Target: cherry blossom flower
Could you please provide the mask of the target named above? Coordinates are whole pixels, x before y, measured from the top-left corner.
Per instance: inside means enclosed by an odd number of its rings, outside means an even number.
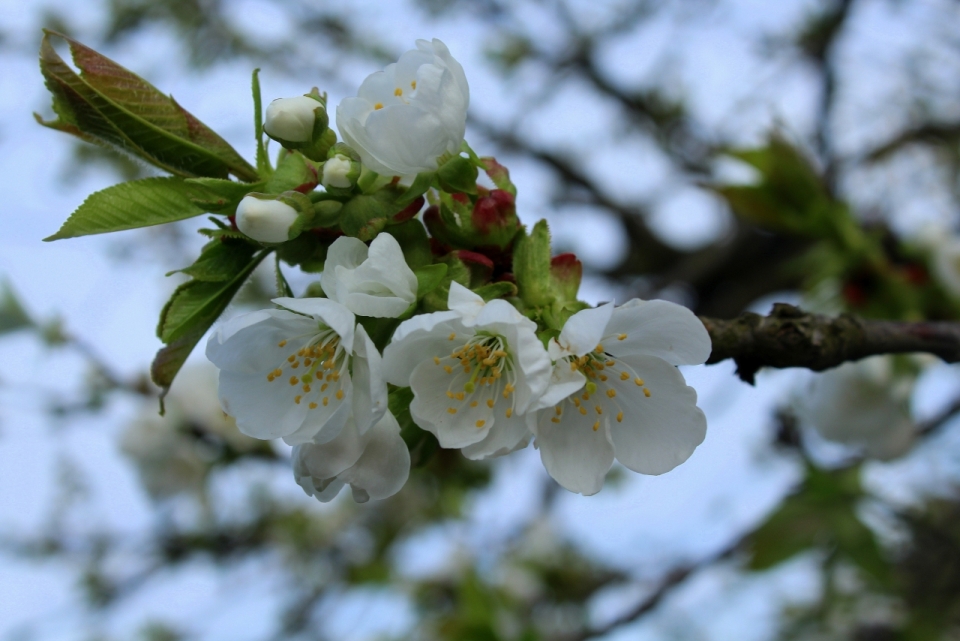
[[[405,52],[398,61],[367,77],[359,88],[358,96],[344,99],[338,106],[336,115],[337,125],[343,139],[359,153],[362,164],[378,174],[390,176],[406,176],[438,169],[437,158],[446,153],[458,153],[463,141],[469,96],[469,89],[463,69],[439,39],[417,40],[417,49]]]
[[[535,333],[536,325],[504,300],[495,300],[485,303],[480,297],[454,282],[451,286],[448,304],[450,311],[419,315],[401,323],[384,353],[384,379],[393,384],[410,387],[415,395],[409,409],[416,424],[433,433],[444,448],[461,448],[466,457],[476,459],[505,454],[528,443],[535,416],[525,412],[547,387],[550,369],[549,357]]]
[[[336,438],[351,417],[361,435],[385,413],[387,405],[387,391],[381,375],[381,356],[361,325],[357,325],[354,314],[335,301],[316,298],[307,299],[277,298],[273,302],[287,309],[257,311],[235,317],[219,327],[207,344],[206,355],[220,370],[219,393],[222,410],[234,417],[241,432],[260,439],[282,438],[291,445],[310,442],[324,443]]]
[[[406,263],[399,243],[391,234],[382,233],[374,239],[369,247],[360,240],[350,237],[339,237],[329,248],[321,277],[321,287],[330,299],[340,303],[352,312],[360,316],[396,318],[400,316],[416,302],[417,278]]]
[[[913,376],[895,376],[891,356],[876,356],[845,364],[817,375],[813,380],[807,393],[796,401],[798,413],[805,422],[812,425],[824,439],[862,448],[867,457],[888,460],[904,454],[912,445],[917,432],[909,411],[909,399],[913,386]]]
[[[350,484],[354,500],[359,503],[387,498],[401,489],[409,475],[411,461],[408,449],[401,437],[399,425],[393,414],[388,411],[363,435],[356,427],[355,422],[351,418],[336,438],[324,444],[304,444],[295,446],[292,454],[294,477],[307,494],[315,497],[323,503],[334,499],[344,485]]]
[[[536,444],[548,473],[568,490],[586,495],[597,493],[615,459],[633,471],[648,474],[663,474],[686,460],[705,437],[706,421],[703,412],[696,405],[696,392],[687,386],[676,365],[704,363],[711,351],[711,341],[701,322],[687,308],[664,301],[643,301],[636,298],[617,308],[610,304],[577,312],[567,321],[558,337],[549,343],[549,352],[554,365],[549,388],[536,404],[540,409],[535,426]]]
[[[296,96],[296,97],[276,99],[269,104],[266,110],[263,128],[268,135],[274,138],[295,143],[308,142],[312,137],[316,119],[315,110],[323,107],[323,103],[308,96]]]
[[[248,195],[241,200],[236,211],[236,221],[238,229],[249,237],[261,242],[272,243],[279,243],[288,241],[290,230],[297,220],[299,215],[296,209],[278,199],[259,195]]]

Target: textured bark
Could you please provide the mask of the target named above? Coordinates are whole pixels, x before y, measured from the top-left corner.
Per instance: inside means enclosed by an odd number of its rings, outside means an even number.
[[[820,371],[873,355],[921,352],[932,354],[949,363],[960,361],[960,322],[907,322],[861,319],[851,315],[835,317],[806,313],[792,305],[776,304],[769,316],[763,316],[753,313],[744,313],[731,321],[700,317],[712,338],[713,350],[707,364],[733,359],[737,365],[737,374],[744,381],[753,384],[756,372],[762,367],[788,368],[799,367]]]

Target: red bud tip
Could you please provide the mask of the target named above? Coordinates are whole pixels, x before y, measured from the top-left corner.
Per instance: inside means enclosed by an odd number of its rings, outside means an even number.
[[[459,250],[455,252],[456,256],[465,263],[472,263],[477,264],[492,270],[494,267],[494,262],[488,257],[482,254],[468,250]]]
[[[472,217],[473,225],[482,233],[488,233],[490,227],[495,225],[505,227],[509,224],[511,217],[517,225],[514,203],[514,197],[508,192],[498,189],[490,191],[488,195],[477,200]]]
[[[419,213],[425,202],[424,196],[419,196],[409,205],[394,216],[393,219],[396,222],[402,222],[411,219]]]

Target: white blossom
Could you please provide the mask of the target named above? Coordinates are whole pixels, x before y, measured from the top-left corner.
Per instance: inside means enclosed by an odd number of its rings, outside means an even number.
[[[355,171],[354,162],[349,158],[341,154],[335,154],[333,157],[325,161],[322,167],[321,174],[321,184],[327,188],[339,188],[343,189],[352,187],[360,172]]]
[[[220,403],[225,413],[235,417],[240,432],[261,439],[282,438],[291,445],[310,442],[323,443],[335,439],[352,415],[359,433],[364,432],[386,412],[387,392],[381,374],[381,356],[361,325],[357,325],[354,314],[335,301],[317,298],[303,299],[277,298],[273,302],[287,309],[258,311],[235,317],[219,327],[207,343],[206,356],[220,369],[219,386]]]
[[[248,195],[241,200],[236,211],[236,223],[239,230],[251,238],[260,242],[275,243],[284,242],[288,240],[290,229],[298,219],[298,212],[291,206],[279,200]]]
[[[273,100],[267,107],[263,129],[269,136],[281,140],[296,143],[308,142],[312,139],[315,120],[315,110],[323,106],[320,102],[307,96],[298,96]]]
[[[328,298],[343,305],[352,312],[362,316],[395,318],[400,316],[416,302],[417,278],[406,263],[399,242],[390,234],[382,233],[374,239],[369,247],[358,239],[344,236],[337,239],[329,248],[321,277],[321,286]]]
[[[705,437],[706,421],[703,412],[696,405],[696,392],[687,386],[676,365],[704,363],[711,351],[711,341],[701,322],[687,308],[664,301],[643,301],[636,298],[617,308],[610,304],[577,312],[566,322],[559,336],[548,344],[554,365],[549,388],[537,403],[536,442],[548,473],[568,490],[586,495],[597,493],[615,459],[633,471],[648,474],[663,474],[686,460]]]
[[[342,138],[360,154],[362,164],[381,175],[404,176],[437,170],[437,157],[447,153],[458,153],[463,140],[469,96],[469,89],[463,69],[440,40],[417,40],[417,49],[405,52],[398,61],[367,77],[359,88],[358,96],[344,99],[337,108],[336,121]]]
[[[910,448],[916,435],[916,429],[909,412],[909,399],[913,385],[913,376],[895,376],[891,356],[875,356],[855,362],[846,363],[815,376],[806,394],[796,399],[798,415],[807,423],[813,426],[822,437],[828,440],[862,448],[867,456],[883,460],[899,457]]]
[[[461,448],[465,456],[476,459],[505,454],[529,442],[534,416],[526,411],[547,387],[550,369],[549,357],[535,333],[536,325],[504,300],[486,302],[455,282],[450,285],[449,311],[419,315],[401,323],[384,353],[384,379],[395,385],[411,387],[414,397],[409,409],[417,425],[435,434],[443,448]]]
[[[393,495],[404,485],[409,475],[411,461],[408,449],[401,437],[399,425],[393,414],[388,411],[365,434],[359,433],[353,420],[349,420],[339,435],[331,441],[324,444],[304,444],[295,446],[292,454],[294,477],[307,494],[323,502],[331,501],[345,485],[350,484],[354,500],[359,503],[372,499],[379,500]]]

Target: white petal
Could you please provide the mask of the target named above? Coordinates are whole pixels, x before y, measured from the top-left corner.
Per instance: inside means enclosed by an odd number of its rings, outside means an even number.
[[[222,325],[216,330],[207,343],[206,357],[220,369],[250,374],[261,372],[265,375],[306,343],[318,330],[316,321],[284,310],[262,310],[234,317]]]
[[[687,385],[676,367],[657,357],[641,355],[634,355],[619,358],[620,363],[629,365],[652,394],[647,398],[631,377],[624,381],[611,375],[606,385],[616,390],[615,404],[625,413],[623,422],[609,421],[610,430],[618,461],[630,469],[645,474],[663,474],[684,462],[704,439],[706,432],[706,417],[696,405],[697,396],[695,390]]]
[[[220,374],[219,383],[219,393],[221,406],[225,413],[235,418],[239,430],[246,435],[262,439],[272,439],[294,433],[303,424],[307,407],[294,403],[298,388],[287,384],[284,380],[267,381],[264,374],[260,373],[249,374],[223,370]]]
[[[358,430],[363,434],[382,417],[387,410],[388,397],[386,385],[382,376],[382,359],[378,351],[362,326],[358,325],[356,330],[355,353],[353,360],[353,372],[351,377],[353,385],[353,414]]]
[[[583,388],[586,382],[586,378],[579,370],[571,369],[568,361],[564,360],[556,362],[552,370],[548,388],[543,395],[532,404],[528,411],[551,407],[555,406],[572,394]]]
[[[613,305],[608,303],[595,308],[584,309],[571,316],[566,322],[557,340],[565,355],[581,356],[594,350],[601,341],[606,329],[614,310]],[[560,354],[555,355],[551,349],[551,355],[555,360]]]
[[[522,413],[527,411],[531,404],[541,397],[546,391],[550,382],[553,366],[548,355],[541,342],[534,332],[525,327],[514,326],[505,334],[509,341],[509,347],[514,355],[514,361],[517,368],[517,379],[515,405],[516,411]]]
[[[420,427],[434,434],[443,448],[461,448],[484,439],[492,424],[492,411],[484,402],[491,394],[491,387],[478,386],[475,392],[469,396],[465,394],[463,400],[447,397],[446,392],[458,393],[464,391],[464,386],[471,376],[458,367],[453,368],[450,374],[430,359],[415,367],[410,378],[410,386],[415,394],[410,406],[411,416]],[[470,407],[473,400],[477,401],[476,407]]]
[[[485,304],[475,319],[475,325],[480,326],[489,327],[497,324],[516,325],[535,331],[537,328],[536,324],[522,314],[512,305],[505,300],[495,299]]]
[[[358,315],[376,318],[397,318],[407,311],[411,307],[411,302],[394,296],[375,295],[354,292],[346,295],[343,301],[345,306]]]
[[[368,248],[361,240],[351,237],[344,236],[335,240],[329,248],[321,277],[321,287],[328,298],[337,302],[344,303],[337,296],[337,279],[336,275],[337,267],[342,267],[352,271],[366,260],[368,255]]]
[[[236,208],[236,223],[239,230],[251,238],[261,242],[270,243],[279,243],[287,241],[290,229],[297,220],[299,215],[296,209],[279,200],[263,199],[253,196],[245,196]]]
[[[422,361],[436,357],[445,357],[454,349],[463,345],[468,337],[475,333],[464,328],[456,313],[448,311],[417,315],[399,325],[391,341],[386,347],[383,354],[383,377],[388,383],[402,387],[410,386],[409,378],[414,368]]]
[[[473,292],[455,281],[451,281],[448,298],[448,308],[460,314],[465,325],[469,326],[474,323],[477,316],[485,305],[483,298]]]
[[[633,299],[614,310],[604,336],[603,343],[609,353],[619,356],[631,354],[644,354],[658,357],[674,365],[701,364],[706,361],[712,350],[710,338],[701,321],[688,309],[680,305],[660,300],[645,301],[638,299]],[[619,336],[626,336],[621,341]]]
[[[596,418],[591,415],[583,416],[576,411],[571,403],[563,403],[564,411],[561,417],[557,417],[552,407],[538,412],[536,444],[540,451],[542,461],[547,471],[558,483],[569,491],[587,495],[595,494],[602,489],[604,479],[614,460],[614,448],[610,442],[606,429],[592,430]],[[552,418],[559,418],[559,422],[553,422]]]
[[[326,443],[337,437],[352,415],[353,407],[353,386],[351,378],[345,371],[339,381],[329,381],[325,390],[322,381],[318,380],[312,386],[312,391],[308,394],[304,394],[299,405],[308,407],[301,427],[297,431],[284,437],[284,441],[290,445],[305,443]],[[337,392],[342,392],[342,398],[337,398]],[[325,397],[328,404],[322,403]],[[303,388],[298,388],[301,394]],[[311,407],[312,402],[315,406]]]
[[[315,119],[315,110],[322,106],[319,102],[306,96],[295,96],[297,97],[276,99],[269,104],[266,110],[263,128],[268,135],[290,142],[305,142],[311,140]]]
[[[364,450],[364,441],[352,421],[348,421],[336,439],[322,445],[310,444],[299,445],[294,448],[293,463],[296,476],[308,475],[316,479],[331,479],[355,464],[361,456]]]
[[[375,279],[384,284],[397,296],[405,299],[410,303],[415,302],[418,284],[416,276],[407,264],[398,241],[391,234],[382,233],[375,238],[369,247],[369,257],[367,263],[370,273],[368,277],[364,271],[364,278]]]
[[[505,417],[508,406],[512,410],[511,403],[501,397],[493,408],[492,424],[487,435],[483,440],[465,447],[461,451],[465,457],[475,460],[502,456],[510,453],[527,445],[532,436],[536,419],[535,413],[520,414],[512,413],[510,418]]]
[[[366,498],[378,500],[391,496],[400,490],[406,482],[409,476],[411,462],[408,449],[401,437],[399,425],[391,413],[387,412],[373,427],[367,435],[365,447],[361,456],[352,467],[340,474],[340,478],[351,485],[357,497],[356,488],[362,488]]]
[[[340,342],[346,350],[352,351],[356,321],[355,315],[342,305],[332,300],[320,298],[278,298],[271,301],[276,304],[297,313],[313,316],[335,331],[340,337]]]

